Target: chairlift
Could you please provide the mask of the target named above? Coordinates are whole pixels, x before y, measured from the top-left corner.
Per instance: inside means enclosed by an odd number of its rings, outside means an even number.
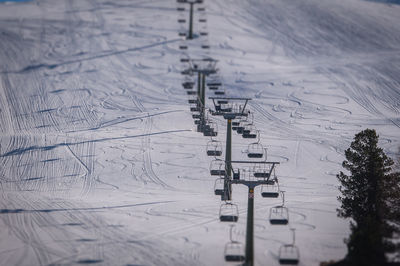
[[[190,106],[190,111],[193,112],[199,112],[200,110],[199,106],[192,106],[191,108]]]
[[[225,176],[226,173],[225,168],[225,162],[221,160],[213,160],[210,164],[210,175],[215,176]]]
[[[252,143],[248,145],[248,152],[247,154],[248,158],[262,158],[264,156],[264,152],[265,152],[264,148],[261,143],[256,142],[258,143]]]
[[[245,126],[244,124],[244,129],[242,134],[250,134],[253,130],[254,132],[254,128],[255,128],[253,123],[251,121],[249,124],[248,122]]]
[[[188,48],[189,47],[185,44],[180,44],[179,47],[179,49],[183,50],[187,50]]]
[[[197,96],[193,97],[193,96],[189,98],[188,101],[189,104],[197,104],[198,102],[199,101]]]
[[[213,92],[215,93],[213,94],[218,95],[225,95],[225,91],[223,90],[218,90]]]
[[[220,142],[218,141],[212,140],[207,143],[207,155],[210,156],[221,156],[222,154],[222,147]]]
[[[289,214],[288,207],[287,209],[284,205],[284,191],[280,191],[280,192],[282,195],[282,205],[273,207],[270,210],[269,220],[271,225],[287,225],[289,221]]]
[[[282,265],[297,265],[299,262],[300,257],[300,253],[298,248],[295,244],[295,233],[294,228],[291,228],[293,235],[293,239],[291,244],[285,244],[280,247],[278,255],[279,259],[279,263]]]
[[[200,32],[200,36],[207,36],[208,34],[208,32],[202,31]]]
[[[184,54],[183,57],[180,58],[180,62],[185,63],[189,63],[190,61],[190,57],[186,54]]]
[[[236,241],[232,241],[228,243],[225,246],[224,255],[225,253],[225,261],[230,262],[243,262],[245,259],[245,249],[242,243]]]
[[[243,138],[253,139],[257,138],[258,134],[259,134],[257,130],[256,132],[251,132],[247,133],[243,132],[242,137]]]
[[[222,196],[224,193],[224,183],[225,179],[223,178],[218,178],[215,180],[214,187],[214,194],[220,196]]]
[[[290,244],[286,244],[282,246],[281,246],[279,250],[279,263],[282,265],[297,265],[299,262],[299,250],[297,246]]]
[[[240,125],[240,121],[232,121],[232,126],[239,126]]]
[[[182,37],[186,37],[187,33],[185,32],[180,32],[179,31],[178,36]]]
[[[192,89],[194,85],[194,82],[192,81],[184,81],[182,84],[183,88],[186,89]]]
[[[203,135],[205,136],[212,137],[216,137],[218,134],[218,132],[213,130],[213,129],[207,129],[203,131]]]
[[[225,246],[224,253],[225,261],[230,262],[243,262],[245,259],[245,248],[243,244],[233,239],[233,230],[234,226],[235,225],[231,224],[230,233],[230,242],[228,242]]]
[[[209,136],[214,137],[212,136],[217,136],[218,130],[217,132],[217,127],[216,123],[210,121],[208,124],[203,124],[201,130],[199,131],[204,133],[202,134],[205,136]]]
[[[186,23],[186,19],[178,19],[178,23]]]
[[[270,169],[268,165],[264,164],[259,164],[254,167],[253,177],[254,176],[256,178],[261,178],[266,179],[270,177]]]
[[[271,225],[287,225],[289,221],[289,215],[288,210],[286,207],[282,206],[276,206],[270,209],[270,213],[269,220]]]
[[[196,114],[192,114],[192,118],[195,119],[200,119],[201,118],[201,114],[199,113],[194,113]]]
[[[267,198],[278,198],[280,193],[279,184],[277,179],[275,177],[274,184],[270,184],[262,185],[261,190],[261,196]]]
[[[188,90],[186,91],[187,95],[197,95],[197,91],[193,90]]]
[[[230,202],[226,202],[221,205],[219,214],[221,223],[222,222],[237,222],[238,220],[239,212],[238,207],[237,205]]]
[[[181,72],[182,75],[193,76],[193,73],[191,69],[186,69],[182,71]]]
[[[222,86],[222,83],[218,81],[209,81],[211,82],[207,82],[207,86],[210,87],[218,87]]]

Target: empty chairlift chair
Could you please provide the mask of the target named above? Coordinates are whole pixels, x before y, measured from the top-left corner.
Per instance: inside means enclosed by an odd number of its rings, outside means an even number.
[[[232,130],[237,130],[240,125],[240,120],[233,120],[232,123]]]
[[[278,257],[279,255],[279,263],[282,265],[296,265],[299,263],[300,257],[300,253],[298,248],[295,244],[295,232],[293,228],[291,228],[293,236],[293,240],[291,244],[285,244],[280,247]]]
[[[289,220],[289,215],[288,210],[286,207],[282,206],[275,206],[270,209],[270,214],[269,218],[270,224],[275,225],[287,225]]]
[[[233,231],[234,225],[231,225],[230,232],[230,242],[228,242],[225,246],[224,253],[225,261],[230,262],[243,262],[245,259],[245,248],[243,244],[237,241],[233,240]]]
[[[207,155],[210,156],[215,156],[215,157],[223,155],[222,154],[222,146],[220,142],[215,140],[212,140],[207,143]]]
[[[215,180],[214,187],[214,194],[220,196],[222,196],[224,193],[224,183],[225,179],[223,178],[218,178]]]
[[[265,198],[278,198],[280,193],[278,180],[276,179],[275,179],[273,184],[262,185],[261,190],[261,196]]]
[[[289,221],[289,214],[288,207],[287,209],[284,205],[284,192],[282,191],[280,191],[282,195],[282,199],[283,201],[282,205],[273,207],[270,209],[269,220],[271,225],[287,225]]]
[[[225,168],[225,162],[221,160],[213,160],[210,164],[210,174],[213,176],[225,176],[226,173]]]
[[[248,152],[247,154],[248,158],[262,158],[264,155],[265,150],[261,143],[252,143],[248,145]]]
[[[225,245],[224,255],[225,257],[225,261],[230,262],[243,262],[245,259],[245,249],[243,244],[239,242],[235,241],[231,241]]]
[[[243,138],[248,138],[253,139],[257,138],[259,133],[257,129],[256,131],[254,124],[253,126],[253,123],[248,123],[244,128],[242,135]]]
[[[268,165],[264,164],[256,164],[253,171],[253,175],[255,178],[259,178],[268,179],[270,176],[270,167]]]
[[[299,251],[298,247],[290,244],[286,244],[282,246],[281,246],[279,250],[279,263],[282,265],[297,265],[299,262]]]
[[[198,99],[197,95],[191,95],[190,97],[189,95],[188,102],[190,104],[196,104],[198,103]]]
[[[217,136],[218,132],[217,125],[215,122],[209,121],[209,123],[204,126],[203,130],[203,134],[204,136],[208,136],[212,137]]]
[[[238,220],[239,215],[238,206],[235,204],[228,202],[221,204],[219,215],[221,223],[222,222],[237,222]]]

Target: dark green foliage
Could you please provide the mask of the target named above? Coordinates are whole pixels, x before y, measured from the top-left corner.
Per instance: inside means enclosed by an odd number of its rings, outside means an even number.
[[[393,171],[392,167],[394,163],[393,160],[386,156],[382,149],[378,147],[378,136],[374,130],[366,129],[356,135],[349,149],[344,152],[347,160],[343,162],[342,166],[351,173],[350,175],[340,172],[337,176],[341,184],[339,188],[342,195],[338,198],[342,204],[340,209],[338,209],[338,216],[345,218],[352,218],[351,227],[351,235],[347,242],[348,252],[346,259],[349,265],[372,266],[380,266],[385,264],[386,260],[385,254],[389,252],[393,252],[395,247],[390,240],[396,232],[398,227],[400,202],[400,174]]]

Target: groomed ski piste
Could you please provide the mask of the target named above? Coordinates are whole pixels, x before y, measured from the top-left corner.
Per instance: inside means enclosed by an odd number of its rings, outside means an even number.
[[[0,265],[60,265],[83,264],[108,265],[230,265],[224,261],[224,248],[229,239],[229,226],[219,221],[220,198],[213,193],[215,177],[210,176],[209,166],[212,159],[206,153],[206,146],[210,139],[197,132],[182,84],[182,64],[179,60],[184,53],[193,58],[214,57],[227,96],[252,98],[249,104],[262,143],[268,150],[268,160],[281,162],[275,171],[290,212],[290,226],[271,226],[268,221],[269,210],[282,200],[261,198],[259,187],[255,192],[255,265],[278,265],[279,246],[292,241],[290,228],[296,228],[296,243],[300,251],[300,265],[319,265],[320,261],[343,258],[346,253],[345,239],[349,233],[349,221],[337,217],[338,182],[335,175],[341,170],[344,154],[355,134],[366,128],[375,128],[380,136],[380,145],[389,156],[396,157],[400,142],[400,7],[395,1],[333,0],[231,0],[203,1],[205,23],[198,23],[198,12],[194,13],[194,34],[204,31],[209,34],[186,41],[177,34],[188,26],[177,22],[181,17],[175,0],[60,0],[37,0],[18,3],[0,2]],[[234,238],[244,244],[246,231],[247,188],[234,185],[233,202],[239,206],[239,219],[233,231]],[[233,132],[233,160],[245,159],[249,141]],[[225,145],[226,120],[213,116],[218,126],[218,140]],[[178,47],[185,42],[189,48],[183,51]],[[210,49],[201,49],[202,44],[208,44]],[[207,97],[214,95],[207,89]]]

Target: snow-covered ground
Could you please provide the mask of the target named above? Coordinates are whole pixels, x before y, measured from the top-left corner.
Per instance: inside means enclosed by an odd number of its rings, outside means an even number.
[[[229,227],[218,220],[220,199],[213,195],[214,177],[209,176],[210,159],[204,150],[209,139],[196,132],[182,82],[179,44],[183,42],[178,35],[181,26],[176,2],[171,0],[59,0],[40,0],[29,2],[0,4],[0,245],[0,265],[90,264],[119,265],[224,265],[224,247],[229,238]],[[254,120],[261,133],[261,143],[268,148],[268,160],[281,162],[276,172],[282,188],[286,191],[286,203],[290,210],[290,227],[296,228],[296,241],[301,253],[301,265],[319,265],[320,260],[341,259],[347,251],[343,240],[348,234],[348,222],[336,217],[338,185],[335,175],[340,171],[345,152],[355,133],[367,128],[375,128],[380,136],[380,144],[390,156],[396,156],[400,142],[400,5],[362,0],[220,0],[205,2],[207,24],[195,23],[195,33],[206,30],[210,35],[189,41],[187,54],[194,58],[210,56],[218,60],[218,68],[228,95],[251,97],[250,109],[254,112]],[[261,198],[258,188],[255,200],[255,265],[278,265],[277,255],[280,245],[291,242],[289,226],[271,226],[268,222],[269,209],[281,201]],[[245,241],[247,189],[234,185],[233,200],[239,205],[240,217],[233,234],[238,241]],[[233,159],[245,159],[248,142],[233,133]],[[217,117],[219,129],[218,139],[224,141],[225,121]],[[211,48],[205,52],[198,46],[207,42]]]

